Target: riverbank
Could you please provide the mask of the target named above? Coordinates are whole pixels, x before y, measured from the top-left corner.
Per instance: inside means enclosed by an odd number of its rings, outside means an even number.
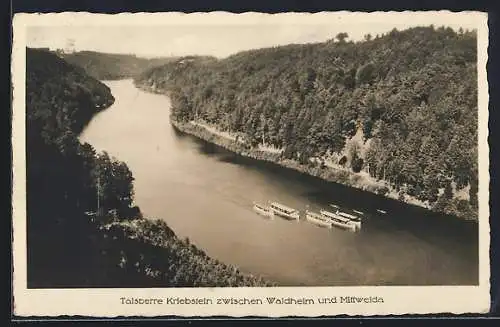
[[[400,193],[392,187],[388,182],[381,180],[376,180],[367,173],[363,172],[355,173],[346,169],[342,169],[329,165],[316,164],[313,162],[310,164],[301,164],[295,160],[283,158],[280,151],[266,149],[262,146],[252,147],[245,143],[240,137],[236,137],[226,132],[220,132],[214,127],[210,126],[207,128],[206,124],[192,121],[188,122],[181,122],[177,121],[171,116],[170,120],[173,127],[179,131],[196,137],[221,147],[227,150],[242,156],[256,160],[270,162],[289,169],[321,179],[325,181],[340,184],[376,194],[411,205],[421,207],[433,212],[456,216],[457,218],[469,220],[477,220],[477,217],[471,217],[452,210],[438,210],[427,202],[423,202],[409,195]]]

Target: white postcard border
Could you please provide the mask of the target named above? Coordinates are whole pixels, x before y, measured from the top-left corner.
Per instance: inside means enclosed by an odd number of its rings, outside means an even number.
[[[14,314],[18,316],[44,316],[75,315],[95,317],[140,316],[148,317],[157,316],[259,316],[268,317],[301,316],[310,317],[340,315],[366,315],[452,313],[483,313],[488,311],[490,306],[489,213],[489,158],[488,135],[488,87],[486,70],[488,39],[487,14],[475,12],[454,13],[447,11],[435,12],[390,12],[356,13],[343,12],[310,14],[306,13],[268,14],[253,13],[235,14],[219,12],[186,14],[180,13],[125,13],[114,15],[83,13],[37,14],[16,14],[13,21],[14,39],[12,57],[13,103],[12,136],[13,154],[13,280]],[[227,24],[296,24],[295,15],[310,15],[311,19],[304,22],[309,24],[327,23],[333,19],[361,19],[375,23],[382,22],[412,19],[424,22],[427,15],[454,15],[458,18],[477,21],[478,41],[478,88],[479,196],[479,286],[415,286],[325,287],[218,288],[78,289],[27,289],[26,272],[26,229],[25,104],[26,30],[28,26],[109,25]],[[361,297],[382,298],[383,302],[369,303],[301,304],[266,304],[266,297],[289,298],[322,298]],[[165,300],[169,298],[201,298],[212,299],[214,303],[210,305],[190,304],[165,304]],[[240,305],[216,304],[218,298],[262,299],[264,304],[244,304]],[[121,298],[163,298],[164,303],[144,305],[122,304]]]

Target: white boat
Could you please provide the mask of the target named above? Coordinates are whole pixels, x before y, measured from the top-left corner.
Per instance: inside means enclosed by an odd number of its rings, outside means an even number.
[[[352,231],[356,231],[358,229],[356,223],[352,221],[351,220],[350,218],[340,215],[341,212],[338,211],[335,213],[328,211],[324,210],[320,210],[320,214],[330,219],[333,225],[338,227],[347,229]]]
[[[270,217],[272,218],[273,217],[273,213],[269,208],[268,206],[261,205],[255,202],[253,204],[253,210],[257,213],[263,216]]]
[[[313,212],[306,210],[306,220],[307,220],[319,226],[324,227],[332,228],[332,224],[333,224],[330,218],[326,217],[323,215]]]
[[[357,230],[361,229],[361,220],[358,216],[346,213],[347,212],[338,211],[337,214],[342,217],[345,218],[349,219],[355,226]]]
[[[381,214],[387,214],[387,212],[386,211],[381,209],[377,209],[376,211]]]
[[[277,215],[287,219],[297,220],[298,221],[300,217],[300,214],[298,210],[294,209],[278,203],[277,202],[274,202],[270,203],[269,208],[274,215]]]
[[[364,215],[364,213],[360,211],[352,209],[354,210],[352,211],[360,215]]]

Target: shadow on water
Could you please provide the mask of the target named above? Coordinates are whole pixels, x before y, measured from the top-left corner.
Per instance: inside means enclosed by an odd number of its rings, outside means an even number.
[[[401,230],[411,234],[416,237],[431,243],[462,251],[467,251],[467,255],[478,260],[478,224],[474,221],[468,221],[449,215],[435,213],[420,207],[408,204],[376,194],[339,184],[325,181],[319,178],[302,173],[289,168],[283,167],[271,162],[260,161],[233,153],[221,147],[180,131],[174,128],[176,137],[183,139],[188,138],[196,144],[199,153],[216,159],[222,162],[243,166],[247,169],[255,170],[277,181],[290,182],[305,186],[302,196],[312,202],[328,208],[330,204],[335,204],[345,208],[353,209],[363,212],[363,230],[368,231],[372,225],[393,230]],[[385,210],[386,214],[378,213],[377,209]]]

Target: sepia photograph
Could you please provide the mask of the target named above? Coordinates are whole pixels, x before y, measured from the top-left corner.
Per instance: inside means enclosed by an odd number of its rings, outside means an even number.
[[[390,314],[446,312],[487,312],[489,307],[488,101],[486,71],[488,34],[486,13],[444,12],[275,14],[179,13],[104,15],[86,13],[24,14],[14,17],[13,81],[14,91],[13,129],[14,187],[14,300],[21,315],[187,315],[283,315]],[[42,299],[62,302],[57,308]]]

